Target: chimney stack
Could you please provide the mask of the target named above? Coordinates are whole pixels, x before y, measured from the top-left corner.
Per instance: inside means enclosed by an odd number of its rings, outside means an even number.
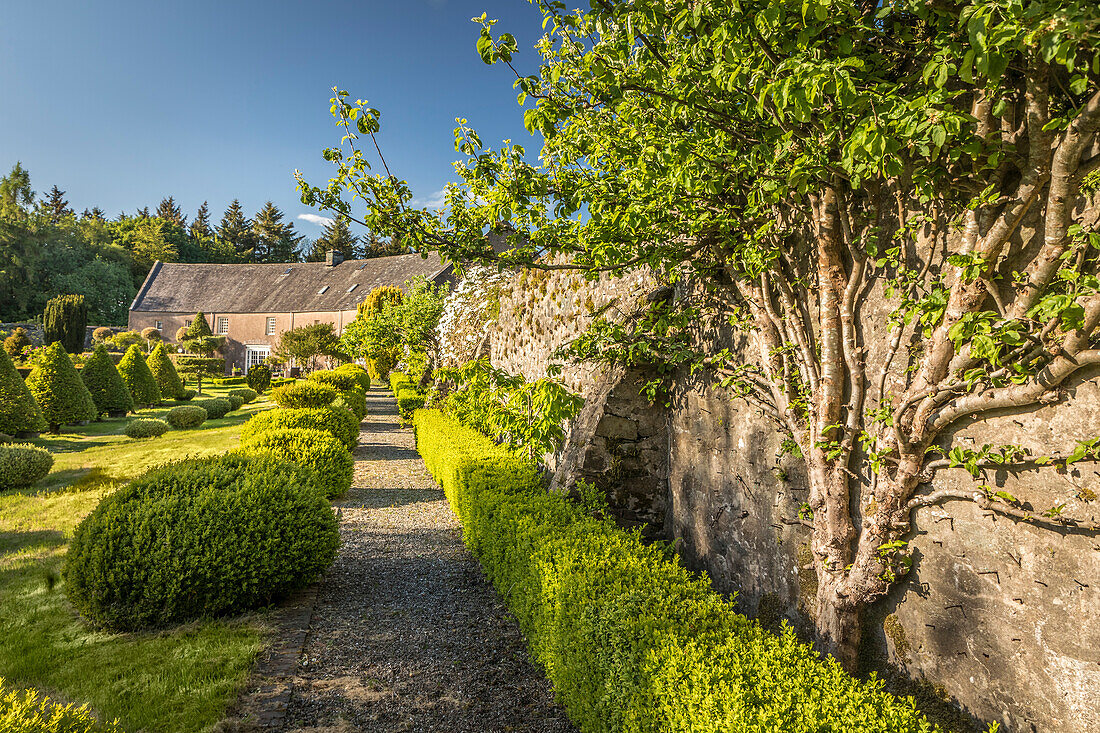
[[[331,267],[339,264],[344,261],[344,257],[342,253],[331,249],[326,252],[326,265]]]

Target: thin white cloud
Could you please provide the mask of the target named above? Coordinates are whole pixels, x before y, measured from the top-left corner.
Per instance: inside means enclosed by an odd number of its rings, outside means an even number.
[[[314,214],[307,213],[305,214],[298,214],[297,219],[305,221],[321,227],[330,225],[334,219]]]
[[[423,198],[413,198],[412,204],[420,207],[436,209],[441,208],[445,202],[445,197],[446,189],[434,192]]]

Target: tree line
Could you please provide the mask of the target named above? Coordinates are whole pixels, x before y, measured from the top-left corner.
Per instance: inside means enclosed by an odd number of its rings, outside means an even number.
[[[250,219],[238,199],[232,201],[215,224],[206,201],[189,220],[171,195],[165,198],[154,208],[144,207],[131,214],[123,212],[110,221],[99,206],[76,213],[57,184],[40,197],[32,188],[30,174],[18,161],[0,181],[0,321],[32,320],[41,316],[47,301],[60,294],[84,295],[91,324],[125,324],[128,307],[154,261],[205,263],[274,263],[324,260],[326,250],[337,250],[347,259],[360,259],[409,251],[399,243],[353,234],[344,218],[337,217],[324,227],[320,238],[307,240],[270,200]]]

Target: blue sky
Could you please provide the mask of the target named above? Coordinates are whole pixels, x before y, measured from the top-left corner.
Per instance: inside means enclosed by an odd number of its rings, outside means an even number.
[[[57,183],[77,211],[97,205],[113,217],[173,195],[189,217],[207,199],[215,222],[231,199],[238,198],[250,214],[270,198],[311,238],[320,234],[319,226],[296,217],[315,212],[299,202],[292,173],[298,167],[315,184],[326,182],[330,169],[320,158],[320,149],[340,142],[327,102],[335,84],[383,111],[382,149],[394,174],[409,181],[418,198],[427,201],[452,178],[454,117],[467,117],[489,146],[509,137],[535,148],[524,128],[508,68],[484,66],[474,48],[479,29],[469,19],[484,12],[500,20],[495,30],[512,32],[522,44],[519,62],[532,72],[538,62],[531,45],[541,32],[541,14],[524,0],[325,0],[313,2],[206,0],[183,2],[112,0],[37,0],[6,3],[0,29],[0,163],[4,175],[18,159],[31,173],[33,188],[41,194]]]

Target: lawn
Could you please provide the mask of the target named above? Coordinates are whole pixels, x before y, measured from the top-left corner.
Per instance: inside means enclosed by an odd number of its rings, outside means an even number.
[[[121,434],[128,418],[108,420],[33,441],[55,453],[56,461],[52,473],[31,489],[0,494],[0,675],[9,687],[32,687],[61,700],[88,704],[104,719],[118,718],[126,731],[171,732],[207,731],[222,718],[265,640],[263,614],[225,621],[196,623],[156,632],[120,634],[97,631],[78,617],[68,604],[60,578],[62,560],[74,527],[108,492],[150,467],[189,455],[209,455],[224,452],[236,444],[241,426],[252,413],[273,406],[264,398],[219,420],[209,421],[198,429],[173,431],[157,439],[134,441]],[[142,411],[140,417],[162,416],[173,405]],[[205,389],[217,397],[232,388]]]

